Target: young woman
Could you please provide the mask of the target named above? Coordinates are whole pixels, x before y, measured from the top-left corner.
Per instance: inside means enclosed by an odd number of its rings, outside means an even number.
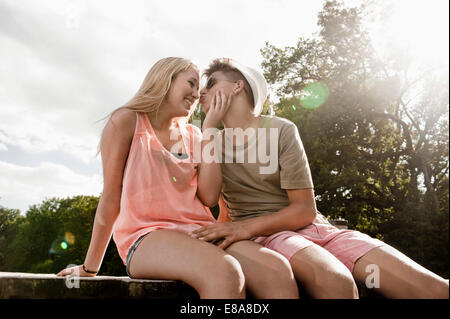
[[[63,276],[75,273],[81,276],[95,276],[99,269],[106,249],[112,234],[120,255],[130,277],[163,279],[184,281],[198,291],[201,298],[245,298],[246,287],[255,298],[297,298],[298,292],[292,270],[286,258],[251,241],[242,241],[231,246],[225,251],[213,244],[190,237],[189,233],[203,226],[213,224],[215,220],[208,208],[217,203],[222,181],[220,167],[217,162],[197,162],[193,160],[193,145],[199,142],[202,148],[211,141],[202,139],[200,129],[185,123],[199,95],[199,70],[187,59],[170,57],[160,60],[151,68],[137,94],[125,105],[112,113],[103,131],[100,146],[103,167],[104,185],[95,218],[90,245],[83,265],[62,270],[58,275]],[[231,96],[227,98],[222,92],[218,92],[210,105],[210,110],[204,121],[202,129],[215,128],[223,118],[231,102]]]

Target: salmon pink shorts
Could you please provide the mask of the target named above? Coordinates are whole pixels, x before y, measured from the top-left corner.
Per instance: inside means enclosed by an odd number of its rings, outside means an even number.
[[[361,257],[374,248],[382,246],[386,244],[379,240],[371,237],[358,231],[351,230],[339,229],[329,224],[322,224],[315,223],[296,231],[282,231],[266,237],[258,237],[252,240],[265,247],[273,250],[283,255],[289,260],[297,252],[307,247],[314,245],[318,245],[327,250],[339,260],[352,272],[355,262]]]

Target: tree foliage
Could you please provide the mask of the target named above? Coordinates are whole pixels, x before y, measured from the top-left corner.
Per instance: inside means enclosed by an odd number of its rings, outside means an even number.
[[[364,27],[364,17],[371,14],[371,4],[355,8],[348,8],[338,1],[327,1],[318,17],[319,33],[317,37],[309,39],[300,38],[294,47],[277,48],[269,43],[261,50],[263,58],[262,67],[269,83],[275,90],[279,101],[273,107],[277,115],[290,119],[297,124],[310,162],[319,209],[327,216],[348,218],[351,227],[385,240],[416,260],[443,275],[448,275],[448,71],[426,68],[416,68],[405,59],[399,64],[399,54],[379,57],[372,46],[369,34]],[[320,83],[328,89],[328,99],[321,107],[313,109],[302,108],[301,101],[310,83]]]
[[[33,272],[42,273],[55,273],[71,264],[79,264],[83,263],[89,244],[96,210],[98,203],[98,197],[88,196],[74,196],[76,197],[62,199],[54,198],[46,200],[40,204],[31,206],[24,217],[17,212],[6,209],[0,209],[0,217],[2,221],[0,231],[0,245],[3,253],[0,262],[0,270],[5,271]],[[112,275],[126,275],[123,264],[118,255],[114,242],[111,241],[106,253],[100,273]],[[2,224],[5,219],[9,220],[9,224]]]

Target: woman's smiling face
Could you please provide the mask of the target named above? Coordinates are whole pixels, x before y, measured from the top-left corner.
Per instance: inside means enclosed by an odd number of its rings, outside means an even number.
[[[168,93],[167,93],[164,104],[168,104],[164,108],[164,112],[168,112],[173,117],[183,117],[188,115],[195,102],[199,97],[199,70],[192,64],[187,70],[179,73],[173,80]]]

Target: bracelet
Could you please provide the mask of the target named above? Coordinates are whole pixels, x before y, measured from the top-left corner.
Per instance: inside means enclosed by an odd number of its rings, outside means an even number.
[[[86,268],[84,264],[82,266],[83,271],[86,271],[84,272],[92,274],[96,274],[99,272],[97,271],[91,271]]]

